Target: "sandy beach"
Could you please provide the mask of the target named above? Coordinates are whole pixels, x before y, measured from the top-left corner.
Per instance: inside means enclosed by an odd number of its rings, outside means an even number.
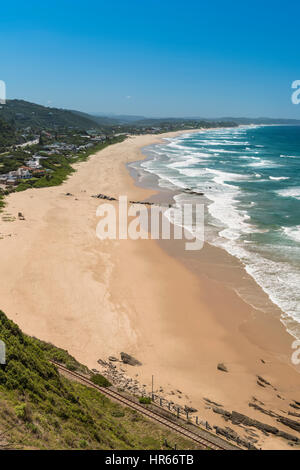
[[[121,366],[128,375],[151,390],[152,374],[156,391],[176,403],[193,407],[198,410],[196,414],[213,425],[232,428],[241,436],[251,438],[243,426],[225,422],[221,414],[215,413],[205,398],[222,405],[224,410],[236,411],[298,437],[299,433],[249,404],[255,404],[272,413],[277,413],[299,422],[300,411],[289,405],[300,400],[300,368],[293,365],[291,361],[293,339],[286,331],[280,320],[280,312],[275,305],[273,313],[259,311],[241,299],[231,287],[238,281],[252,284],[260,296],[265,295],[243,269],[240,263],[220,249],[208,245],[193,259],[183,252],[182,245],[173,241],[161,243],[150,240],[99,240],[96,236],[97,208],[103,201],[90,197],[100,192],[116,198],[126,194],[130,200],[143,200],[153,197],[154,191],[137,186],[126,168],[126,163],[144,158],[141,149],[167,136],[144,135],[132,137],[121,143],[110,146],[76,166],[77,171],[62,186],[30,190],[10,195],[0,221],[0,308],[26,333],[66,349],[81,362],[92,368],[101,370],[98,359],[107,360],[109,356],[119,357],[122,351],[131,354],[143,364],[139,367]],[[291,448],[287,440],[255,429],[257,448]],[[225,363],[228,373],[217,369],[218,363]],[[25,220],[18,220],[18,211],[23,213]],[[266,381],[258,380],[258,375]]]

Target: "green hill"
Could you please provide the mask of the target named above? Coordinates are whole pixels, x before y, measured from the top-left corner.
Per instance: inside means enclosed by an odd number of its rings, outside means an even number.
[[[21,100],[7,100],[6,104],[0,108],[0,118],[8,122],[13,122],[16,127],[20,129],[29,127],[41,129],[53,129],[65,127],[84,129],[89,129],[99,127],[99,125],[93,120],[91,116],[62,109],[51,108],[36,104]]]
[[[176,443],[178,449],[191,449],[195,447],[192,443],[144,418],[135,411],[112,402],[96,390],[66,379],[58,374],[57,368],[47,360],[51,358],[66,364],[68,368],[88,372],[87,368],[81,365],[65,351],[26,335],[0,311],[0,339],[5,342],[7,350],[7,365],[0,370],[0,448],[6,445],[10,448],[41,449],[163,449],[165,439],[172,448]]]
[[[12,145],[15,144],[16,140],[16,130],[13,124],[0,119],[0,151],[2,151],[7,147]]]

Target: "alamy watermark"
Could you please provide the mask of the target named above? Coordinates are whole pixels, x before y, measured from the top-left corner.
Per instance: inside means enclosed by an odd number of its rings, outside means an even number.
[[[101,217],[96,230],[97,237],[102,240],[108,239],[119,240],[129,239],[134,240],[142,239],[163,240],[187,240],[185,247],[186,250],[198,250],[202,249],[204,242],[204,204],[185,204],[172,207],[161,206],[155,204],[151,205],[143,203],[128,203],[127,196],[120,196],[117,204],[113,203],[105,203],[98,206],[96,213],[97,217]]]
[[[0,80],[0,105],[5,105],[6,103],[6,85],[4,81]]]
[[[5,344],[1,339],[0,342],[0,365],[5,365],[6,363],[6,348]]]
[[[292,355],[291,358],[291,362],[295,365],[300,365],[300,340],[295,340],[292,344],[292,349],[294,349],[295,350]]]
[[[293,92],[291,97],[292,103],[296,105],[300,104],[300,80],[295,80],[292,84],[292,89],[295,89],[295,91]]]

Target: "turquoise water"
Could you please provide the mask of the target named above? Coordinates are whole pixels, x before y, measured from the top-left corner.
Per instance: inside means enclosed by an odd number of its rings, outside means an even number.
[[[293,319],[300,323],[300,127],[273,126],[271,127],[247,127],[232,129],[221,129],[186,135],[171,139],[166,139],[163,144],[148,147],[147,152],[150,158],[140,164],[142,170],[158,176],[160,186],[182,191],[175,199],[178,206],[189,199],[198,199],[181,190],[188,189],[204,193],[207,201],[207,213],[205,230],[207,242],[222,247],[242,261],[247,271],[261,286],[269,296],[284,312],[283,320],[297,337],[300,330],[288,320]],[[204,198],[199,196],[198,203]]]

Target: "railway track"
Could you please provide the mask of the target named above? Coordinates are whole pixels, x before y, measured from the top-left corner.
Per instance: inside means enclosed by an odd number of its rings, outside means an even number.
[[[148,409],[113,390],[99,386],[95,384],[85,376],[77,372],[71,371],[61,364],[51,360],[50,362],[56,366],[61,371],[73,377],[92,388],[96,389],[106,396],[121,404],[137,411],[147,417],[165,426],[171,430],[197,443],[202,449],[223,450],[239,450],[236,446],[230,444],[218,437],[214,438],[214,436],[203,437],[194,432],[189,430],[178,424],[160,415],[154,411]],[[199,429],[201,433],[209,434],[204,431]]]

